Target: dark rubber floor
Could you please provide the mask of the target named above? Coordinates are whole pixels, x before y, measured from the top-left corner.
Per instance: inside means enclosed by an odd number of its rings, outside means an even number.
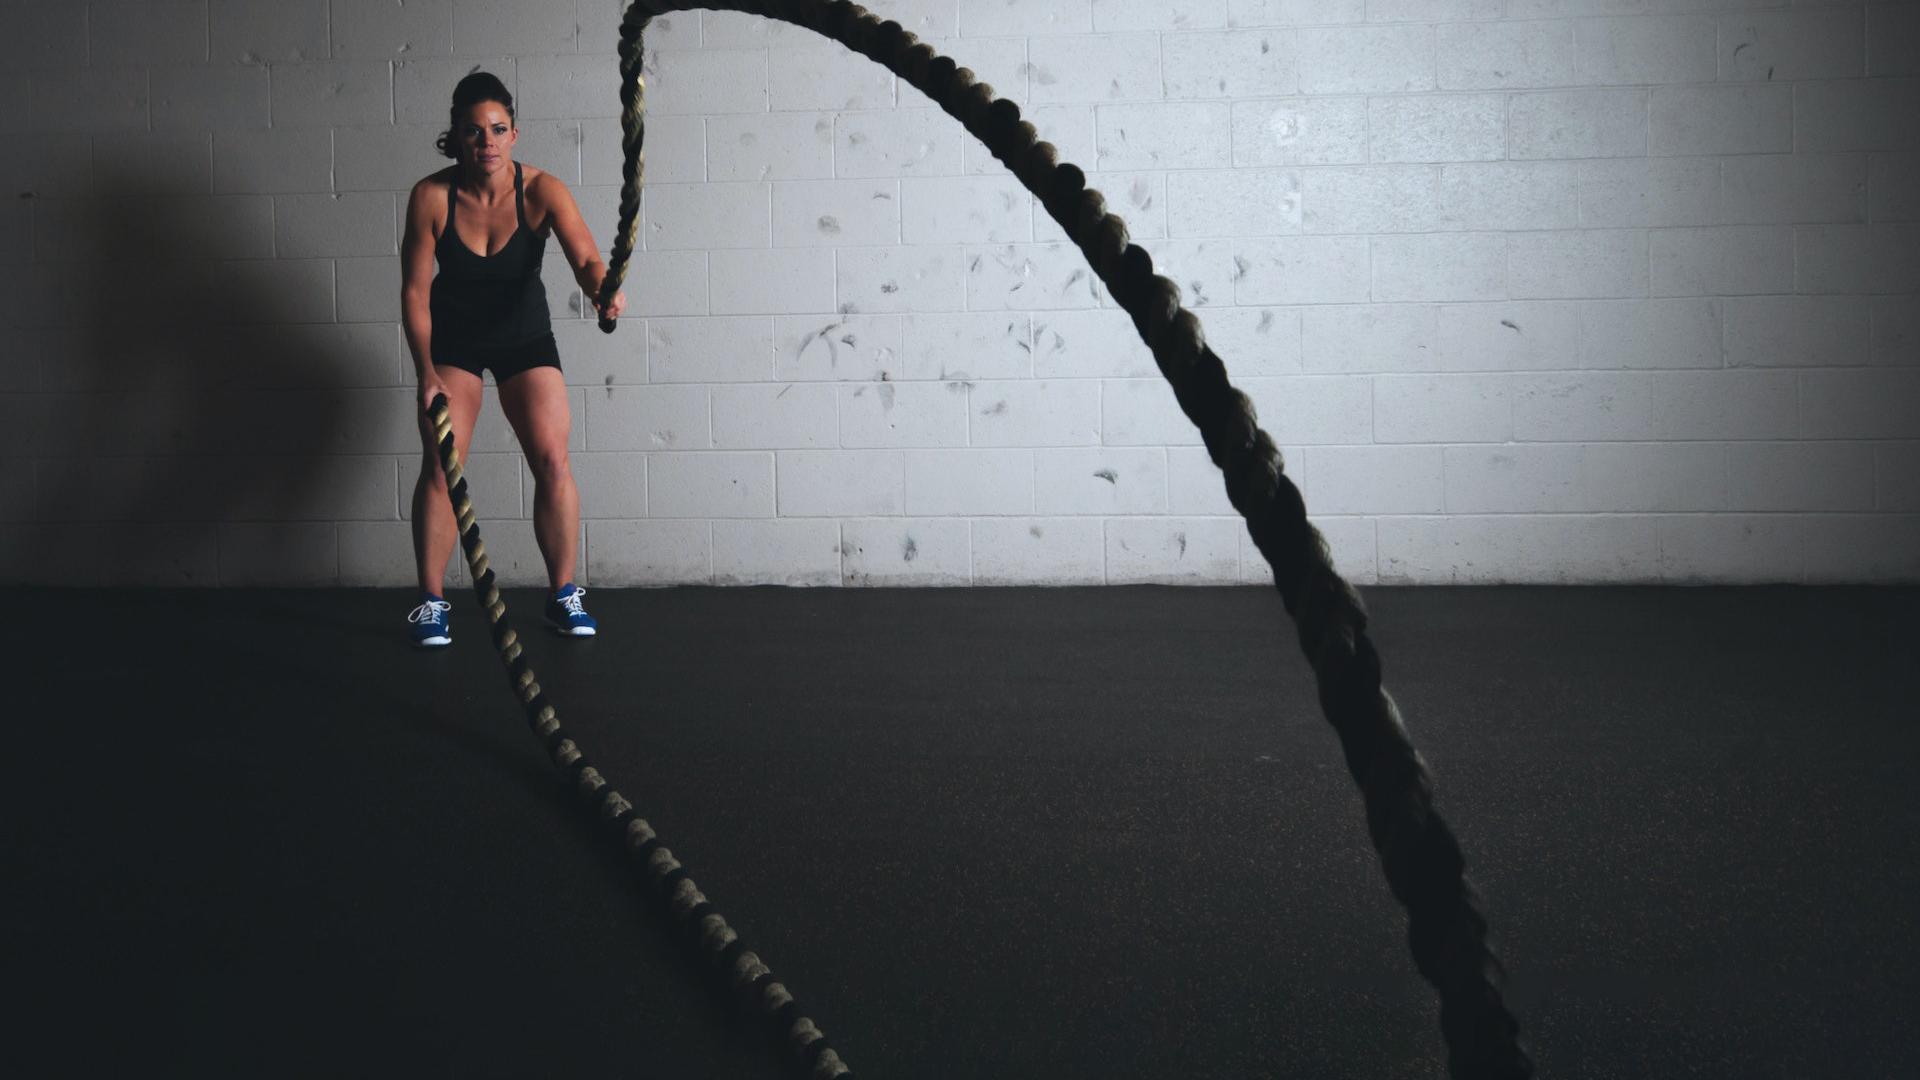
[[[1443,1077],[1434,994],[1416,975],[1334,735],[1319,715],[1290,624],[1271,590],[1142,588],[1041,590],[593,590],[602,638],[569,642],[531,634],[533,664],[583,748],[654,824],[718,907],[804,1002],[861,1077]],[[618,851],[563,788],[519,716],[470,597],[456,597],[454,647],[417,655],[400,644],[407,595],[393,591],[9,592],[4,927],[5,1008],[0,1070],[15,1076],[780,1078],[777,1058],[662,927]],[[1513,1005],[1543,1077],[1857,1077],[1920,1076],[1920,589],[1394,589],[1366,590],[1386,673],[1483,892]],[[515,621],[530,628],[534,596],[511,593]]]

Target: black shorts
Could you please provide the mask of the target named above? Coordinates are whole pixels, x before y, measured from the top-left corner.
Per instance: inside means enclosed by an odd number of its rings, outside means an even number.
[[[449,355],[443,357],[437,348],[434,363],[438,366],[454,366],[480,377],[489,369],[493,372],[496,386],[519,374],[540,367],[561,368],[556,340],[550,332],[525,342],[505,346],[491,345],[448,349]]]

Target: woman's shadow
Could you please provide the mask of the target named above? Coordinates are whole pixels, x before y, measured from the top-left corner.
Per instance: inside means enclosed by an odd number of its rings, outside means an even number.
[[[342,578],[342,543],[367,542],[343,521],[400,539],[395,457],[418,450],[410,397],[403,390],[399,331],[393,323],[336,323],[336,263],[332,258],[277,259],[273,198],[265,195],[160,194],[192,179],[98,163],[92,193],[81,199],[45,199],[38,193],[10,193],[34,202],[33,295],[22,313],[23,332],[39,353],[32,509],[6,558],[19,579],[37,584],[81,585],[334,584]]]

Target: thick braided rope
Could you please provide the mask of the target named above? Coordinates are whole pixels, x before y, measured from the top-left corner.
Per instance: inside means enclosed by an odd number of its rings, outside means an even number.
[[[1381,681],[1379,656],[1366,633],[1366,612],[1354,589],[1338,575],[1270,436],[1258,427],[1252,404],[1230,381],[1173,281],[1154,273],[1149,253],[1130,242],[1127,229],[1077,167],[1063,163],[1013,104],[898,25],[845,0],[634,0],[620,30],[625,169],[617,243],[601,295],[610,299],[624,275],[637,215],[644,118],[644,81],[640,72],[641,31],[655,14],[694,8],[736,10],[805,26],[883,64],[955,117],[1027,186],[1074,240],[1147,343],[1184,413],[1198,426],[1213,462],[1223,470],[1228,494],[1269,565],[1316,679],[1323,713],[1339,735],[1350,772],[1363,793],[1369,830],[1391,889],[1408,913],[1410,946],[1419,971],[1437,990],[1453,1077],[1529,1078],[1534,1067],[1518,1041],[1518,1025],[1502,1001],[1503,971],[1486,943],[1486,922],[1456,839],[1433,805],[1430,777]]]
[[[814,1080],[832,1080],[853,1075],[821,1031],[757,955],[748,950],[651,827],[588,760],[557,720],[556,712],[529,667],[490,568],[455,445],[445,396],[435,397],[427,414],[432,424],[454,514],[479,603],[488,616],[492,636],[534,734],[542,739],[548,754],[599,820],[623,839],[625,847],[688,936],[719,972],[724,973],[744,1005],[770,1022],[790,1054],[793,1064]]]

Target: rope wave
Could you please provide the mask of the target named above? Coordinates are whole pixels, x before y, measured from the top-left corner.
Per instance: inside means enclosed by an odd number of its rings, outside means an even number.
[[[641,70],[643,31],[655,15],[697,8],[745,12],[806,27],[880,63],[926,95],[988,147],[1062,225],[1134,324],[1225,480],[1227,493],[1268,564],[1316,680],[1321,711],[1338,735],[1350,773],[1361,790],[1370,835],[1392,893],[1407,911],[1410,948],[1420,974],[1437,990],[1451,1077],[1525,1080],[1535,1070],[1502,997],[1504,972],[1489,946],[1480,897],[1467,880],[1461,846],[1433,804],[1432,779],[1381,679],[1381,661],[1366,631],[1367,613],[1355,589],[1340,577],[1271,436],[1259,427],[1251,401],[1231,383],[1175,283],[1160,274],[1079,167],[1063,162],[1010,101],[898,25],[845,0],[634,0],[622,20],[619,45],[624,163],[617,230],[600,296],[603,305],[619,289],[634,250],[644,161],[645,81]],[[515,691],[554,762],[621,837],[678,919],[749,1004],[773,1024],[799,1067],[818,1080],[852,1075],[824,1035],[756,954],[749,952],[647,823],[588,761],[562,727],[521,652],[487,562],[442,398],[429,409],[473,581]]]

